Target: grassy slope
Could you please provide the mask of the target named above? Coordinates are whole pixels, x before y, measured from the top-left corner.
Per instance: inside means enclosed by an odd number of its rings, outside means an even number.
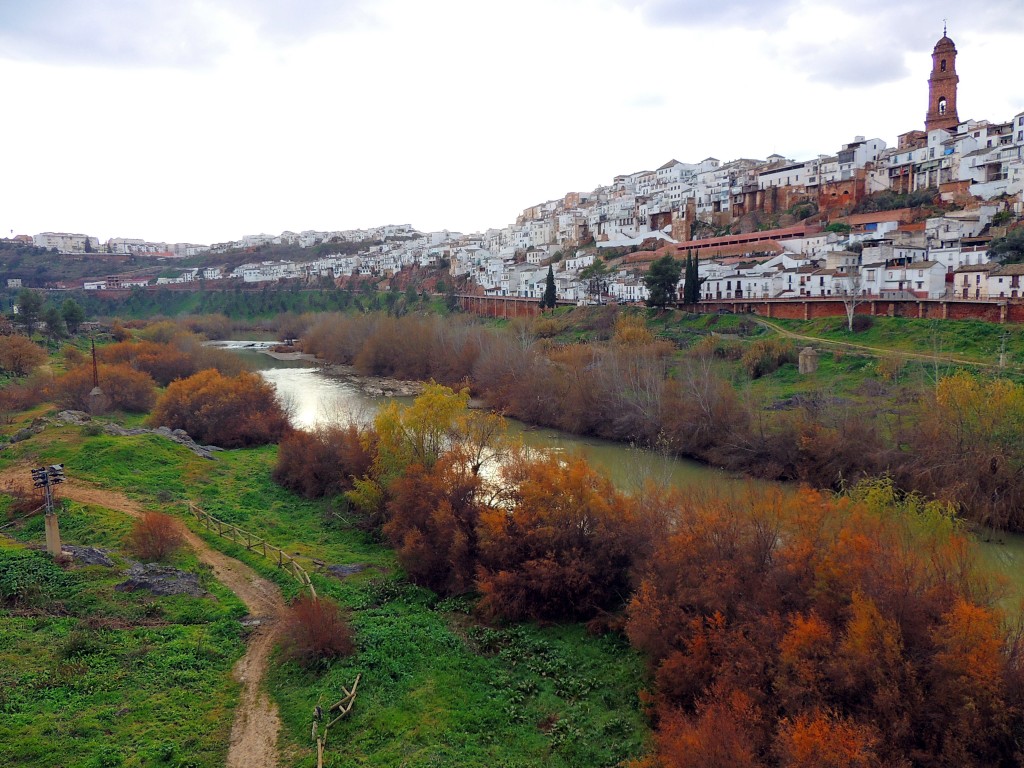
[[[123,579],[121,568],[77,567],[44,580],[52,594],[35,594],[14,610],[0,610],[0,764],[38,767],[178,765],[222,766],[238,690],[230,669],[245,650],[238,618],[246,613],[242,602],[216,582],[190,552],[183,552],[172,562],[176,567],[199,573],[209,597],[157,597],[142,593],[117,593],[113,587]],[[126,515],[70,502],[60,518],[64,542],[117,549],[130,526]],[[0,573],[12,574],[24,556],[43,567],[54,568],[47,557],[24,546],[44,539],[41,515],[14,529],[15,542],[0,537]],[[115,560],[124,567],[126,558],[115,553]]]
[[[313,674],[283,660],[272,669],[268,687],[280,705],[283,722],[282,745],[292,765],[313,755],[309,735],[310,715],[316,702],[332,703],[361,671],[360,696],[351,718],[332,729],[332,740],[331,765],[492,765],[610,766],[643,751],[647,730],[636,693],[643,683],[642,663],[621,638],[590,636],[579,626],[483,628],[469,615],[466,601],[438,602],[433,593],[410,586],[398,572],[392,552],[322,504],[305,501],[271,483],[268,475],[276,456],[276,448],[225,452],[214,462],[204,461],[157,437],[85,437],[78,427],[52,428],[1,453],[0,466],[28,454],[40,463],[64,461],[68,474],[148,500],[159,498],[184,515],[183,500],[192,498],[211,512],[294,552],[336,564],[364,564],[367,569],[346,579],[314,576],[318,591],[331,595],[350,610],[356,631],[359,655]],[[298,587],[269,563],[237,546],[206,534],[208,541],[281,582],[286,594],[294,594]],[[86,540],[110,524],[96,521],[81,529],[68,522],[66,541]],[[64,714],[70,724],[93,716],[75,705]],[[184,716],[182,733],[210,730],[199,726],[195,714]],[[25,661],[31,670],[48,664],[48,656]],[[218,740],[230,720],[222,704]],[[206,681],[212,685],[228,671],[226,665]],[[29,531],[39,541],[41,532]]]
[[[848,332],[845,318],[835,317],[804,321],[771,319],[773,323],[790,331],[833,341],[846,342],[891,350],[895,352],[910,352],[927,355],[950,356],[985,364],[996,364],[1005,334],[1008,365],[1024,365],[1024,327],[969,320],[947,321],[878,317],[870,329],[852,334]]]

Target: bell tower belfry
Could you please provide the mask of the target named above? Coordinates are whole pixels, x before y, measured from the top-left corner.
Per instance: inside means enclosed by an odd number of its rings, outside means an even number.
[[[953,130],[959,123],[956,106],[957,85],[959,80],[955,69],[956,49],[952,40],[946,36],[946,30],[944,25],[944,35],[936,44],[933,51],[933,67],[929,80],[929,105],[925,125],[927,132],[936,129]]]

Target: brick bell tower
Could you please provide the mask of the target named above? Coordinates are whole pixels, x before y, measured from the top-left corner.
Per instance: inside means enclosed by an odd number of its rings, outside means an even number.
[[[953,130],[959,123],[956,106],[956,93],[959,79],[955,70],[956,49],[952,40],[946,36],[946,30],[944,25],[944,35],[936,44],[933,51],[933,67],[929,80],[929,108],[927,113],[925,126],[927,131],[935,129]]]

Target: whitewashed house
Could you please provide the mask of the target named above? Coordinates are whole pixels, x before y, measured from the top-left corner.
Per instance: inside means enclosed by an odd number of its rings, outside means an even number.
[[[1022,285],[1022,276],[1024,276],[1024,264],[1009,264],[997,266],[988,273],[987,284],[987,293],[990,298],[1018,298],[1024,296],[1024,285]]]

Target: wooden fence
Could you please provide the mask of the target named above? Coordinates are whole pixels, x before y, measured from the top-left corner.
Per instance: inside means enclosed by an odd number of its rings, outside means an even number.
[[[308,588],[313,598],[318,597],[306,570],[300,565],[296,559],[279,548],[233,524],[220,520],[189,501],[189,511],[210,531],[244,547],[251,552],[261,555],[289,573],[302,585]]]
[[[316,741],[317,749],[317,768],[323,768],[324,754],[327,742],[328,729],[345,717],[351,712],[357,694],[357,690],[361,677],[361,672],[356,677],[351,690],[342,685],[343,697],[327,709],[327,716],[337,710],[337,715],[323,726],[322,734],[318,733],[319,724],[325,715],[319,703],[315,706],[312,730],[312,738]]]

